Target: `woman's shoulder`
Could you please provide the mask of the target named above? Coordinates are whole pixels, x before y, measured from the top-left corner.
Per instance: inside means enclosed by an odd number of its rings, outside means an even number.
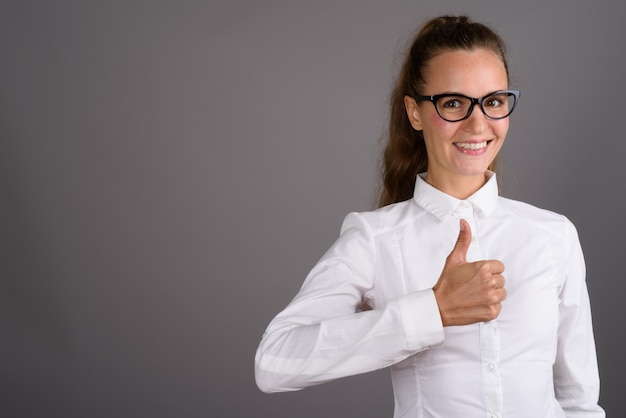
[[[543,229],[550,230],[560,235],[565,230],[575,230],[575,226],[566,215],[544,208],[539,207],[529,203],[500,196],[498,199],[498,206],[502,212],[502,216],[512,216],[520,222],[524,222],[530,226],[534,226]]]
[[[356,226],[367,228],[373,235],[377,235],[403,228],[412,223],[417,219],[424,215],[424,210],[411,199],[395,203],[373,210],[349,213],[344,220],[342,230]]]

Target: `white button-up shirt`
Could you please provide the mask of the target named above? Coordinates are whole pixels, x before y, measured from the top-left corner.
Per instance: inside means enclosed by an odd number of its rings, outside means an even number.
[[[575,227],[563,216],[499,196],[495,175],[488,173],[489,178],[485,185],[467,200],[461,201],[435,189],[418,176],[413,199],[370,212],[348,214],[344,222],[340,237],[312,270],[294,300],[270,323],[257,350],[255,371],[258,387],[267,392],[296,390],[330,380],[387,367],[391,368],[395,402],[395,417],[485,418],[604,417],[604,411],[598,406],[599,380],[583,257]],[[468,220],[473,234],[467,255],[468,262],[490,259],[499,260],[504,263],[507,295],[498,318],[490,322],[443,328],[433,289],[458,236],[460,217]],[[361,313],[357,307],[366,300],[373,309]]]

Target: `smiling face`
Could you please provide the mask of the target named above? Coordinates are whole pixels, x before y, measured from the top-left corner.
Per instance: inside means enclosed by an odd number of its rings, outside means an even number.
[[[428,156],[428,170],[426,181],[438,189],[458,198],[467,198],[485,183],[485,173],[503,145],[509,124],[508,118],[497,120],[487,118],[481,110],[479,105],[475,106],[469,118],[458,122],[447,122],[438,115],[433,104],[427,101],[416,103],[414,99],[407,96],[405,102],[408,117],[414,130],[422,130]],[[435,56],[428,62],[424,74],[425,83],[420,93],[427,96],[446,93],[457,93],[472,97],[479,98],[498,90],[508,89],[508,79],[505,67],[501,59],[493,52],[487,49],[447,51]]]

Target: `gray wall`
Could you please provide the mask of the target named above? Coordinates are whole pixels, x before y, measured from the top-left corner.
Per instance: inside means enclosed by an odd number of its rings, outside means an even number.
[[[334,240],[345,213],[373,207],[387,96],[403,43],[420,23],[436,14],[465,12],[495,27],[510,44],[513,86],[524,91],[504,148],[504,194],[568,215],[577,225],[586,255],[602,382],[601,402],[610,413],[620,413],[626,344],[622,320],[626,316],[623,244],[626,228],[623,214],[626,148],[623,130],[626,64],[622,58],[626,34],[620,2],[469,1],[244,1],[0,1],[0,417],[390,417],[393,399],[387,371],[353,377],[295,393],[266,395],[258,391],[253,380],[253,355],[268,320],[290,301],[310,268]]]

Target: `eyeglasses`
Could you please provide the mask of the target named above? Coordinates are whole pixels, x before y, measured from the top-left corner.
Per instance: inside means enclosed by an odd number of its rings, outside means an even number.
[[[520,95],[520,91],[516,90],[500,90],[489,94],[481,98],[474,98],[459,94],[454,94],[448,93],[428,96],[417,95],[413,98],[417,101],[429,101],[433,103],[438,114],[443,120],[450,122],[457,122],[468,118],[471,114],[476,104],[480,105],[482,111],[489,119],[502,119],[508,117],[514,110]]]

